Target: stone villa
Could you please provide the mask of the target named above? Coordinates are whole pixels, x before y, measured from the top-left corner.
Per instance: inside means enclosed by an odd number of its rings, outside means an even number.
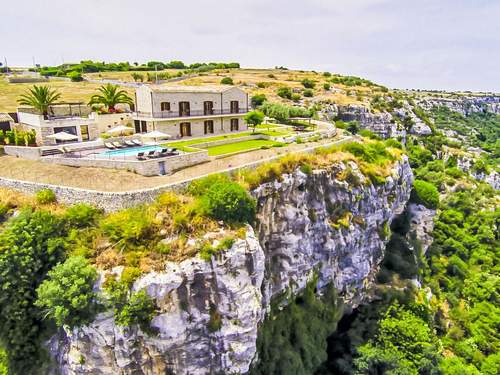
[[[136,111],[133,116],[135,132],[140,133],[156,130],[169,134],[174,138],[187,137],[191,136],[198,137],[206,135],[230,133],[247,130],[247,125],[243,122],[243,117],[249,110],[248,95],[238,87],[230,86],[165,86],[153,85],[149,86],[143,85],[136,90]]]
[[[18,118],[20,126],[27,130],[35,130],[38,145],[55,145],[56,141],[46,137],[61,131],[72,134],[77,137],[76,142],[84,142],[98,139],[99,135],[118,125],[133,125],[134,133],[144,133],[156,130],[169,134],[173,139],[184,137],[198,137],[206,135],[221,134],[247,130],[247,126],[243,120],[243,116],[249,111],[248,96],[242,89],[232,86],[175,86],[143,85],[136,90],[135,99],[135,106],[136,112],[99,115],[83,103],[64,103],[51,106],[47,116],[36,113],[33,108],[27,107],[18,108]]]

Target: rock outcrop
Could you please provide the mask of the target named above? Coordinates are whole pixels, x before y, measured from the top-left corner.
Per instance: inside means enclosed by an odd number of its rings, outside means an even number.
[[[392,174],[381,187],[367,184],[354,163],[348,166],[340,163],[326,170],[316,170],[307,175],[298,170],[291,174],[283,175],[281,180],[264,184],[252,192],[258,202],[257,239],[252,228],[248,227],[246,238],[238,241],[228,250],[220,253],[207,262],[197,256],[179,263],[168,263],[163,272],[145,274],[134,283],[133,290],[145,289],[159,307],[151,325],[157,334],[147,334],[137,327],[125,328],[116,325],[111,312],[101,313],[91,325],[78,328],[62,330],[50,340],[50,350],[61,374],[169,374],[246,373],[255,357],[258,328],[270,307],[270,301],[284,291],[299,293],[314,274],[318,275],[318,289],[332,282],[347,304],[355,306],[362,301],[383,257],[383,250],[389,236],[388,230],[393,217],[403,210],[409,197],[413,178],[407,159],[403,159],[394,166]],[[356,186],[335,178],[338,172],[349,167],[357,181]]]
[[[428,97],[418,100],[418,105],[427,110],[429,110],[433,107],[445,106],[451,110],[460,113],[465,116],[467,116],[473,113],[483,112],[488,112],[496,114],[500,114],[500,97],[492,95],[493,96],[465,96],[453,98],[446,98]]]

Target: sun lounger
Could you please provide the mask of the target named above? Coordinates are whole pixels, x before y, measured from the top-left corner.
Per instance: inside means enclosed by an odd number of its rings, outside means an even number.
[[[144,152],[139,152],[137,155],[137,159],[140,160],[146,160],[147,158],[144,154]]]
[[[154,151],[150,151],[144,155],[148,158],[153,158],[155,157],[155,153],[158,151],[152,150]]]
[[[105,141],[104,145],[106,148],[111,149],[116,149],[116,147],[110,143],[106,142]]]
[[[134,147],[137,146],[135,143],[129,140],[125,140],[124,143],[126,145],[130,147]]]
[[[111,144],[117,148],[121,148],[125,147],[124,145],[116,141],[111,143]]]
[[[131,142],[138,146],[142,146],[142,142],[140,140],[136,139],[132,139]]]

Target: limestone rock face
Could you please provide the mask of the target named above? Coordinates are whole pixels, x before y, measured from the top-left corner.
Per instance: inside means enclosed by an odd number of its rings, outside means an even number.
[[[405,137],[406,131],[394,122],[392,114],[387,112],[379,112],[373,113],[366,107],[359,105],[338,106],[338,117],[344,121],[358,121],[362,129],[366,129],[371,131],[383,138]]]
[[[290,288],[296,291],[303,288],[314,272],[318,273],[320,287],[333,281],[334,285],[343,297],[345,302],[355,306],[363,299],[366,288],[370,283],[383,256],[383,250],[388,237],[383,228],[388,229],[393,217],[402,212],[409,197],[413,177],[406,159],[393,170],[393,176],[388,178],[386,184],[376,187],[369,185],[353,186],[344,181],[339,181],[333,178],[331,173],[324,170],[319,170],[308,176],[299,171],[292,175],[284,176],[282,181],[262,185],[254,193],[258,202],[258,227],[259,239],[266,255],[266,276],[264,282],[264,304],[267,305],[272,297]]]
[[[435,106],[443,106],[447,107],[451,110],[460,113],[465,116],[467,116],[473,113],[482,112],[488,112],[496,114],[500,114],[500,96],[484,96],[480,97],[474,96],[467,97],[467,96],[456,98],[440,98],[430,97],[419,100],[418,103],[423,109],[429,110]]]
[[[316,170],[307,175],[298,170],[291,174],[283,175],[281,180],[264,184],[252,192],[258,203],[257,235],[248,226],[246,238],[238,241],[231,248],[215,256],[208,262],[196,257],[177,263],[168,263],[163,272],[151,272],[140,277],[133,285],[134,290],[145,290],[154,299],[159,310],[151,325],[157,334],[148,334],[135,327],[125,328],[115,325],[112,312],[101,313],[90,326],[62,330],[47,343],[57,365],[57,371],[63,374],[242,374],[247,373],[256,355],[256,342],[259,324],[263,320],[273,298],[285,290],[298,293],[316,273],[319,288],[332,282],[346,302],[354,307],[362,301],[383,257],[383,250],[388,239],[388,228],[392,218],[403,210],[409,197],[413,178],[408,162],[405,158],[393,167],[392,174],[381,187],[367,184],[354,163],[347,165],[340,163],[326,170]],[[348,167],[357,179],[356,186],[334,178],[337,172]]]
[[[429,209],[422,205],[411,203],[408,206],[408,210],[410,217],[410,228],[409,235],[419,241],[422,247],[422,253],[425,254],[427,250],[433,241],[432,233],[434,226],[434,217],[437,210]]]

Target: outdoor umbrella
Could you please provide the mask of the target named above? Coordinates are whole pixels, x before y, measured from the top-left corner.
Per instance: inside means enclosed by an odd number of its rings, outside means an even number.
[[[158,139],[166,139],[171,137],[171,135],[164,133],[160,131],[155,130],[148,133],[142,134],[141,133],[141,137],[146,138],[152,138],[156,141]]]
[[[47,136],[47,138],[62,141],[67,141],[78,140],[78,137],[75,135],[62,131],[63,132],[59,132],[55,133],[52,135]]]
[[[121,134],[133,131],[134,130],[130,127],[124,126],[125,125],[121,125],[114,127],[107,131],[108,134],[116,134],[121,135]]]

